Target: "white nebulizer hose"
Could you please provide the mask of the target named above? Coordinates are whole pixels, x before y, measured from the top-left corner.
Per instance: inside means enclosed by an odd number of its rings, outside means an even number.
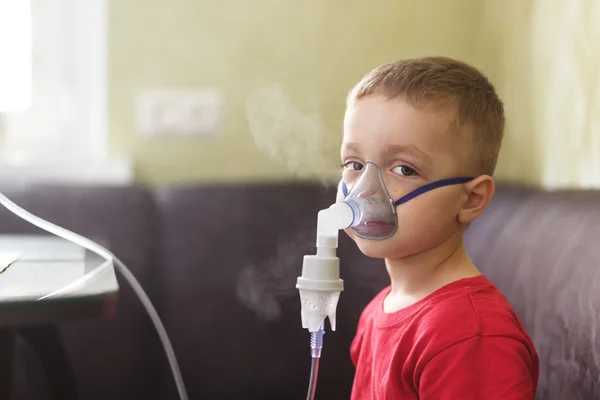
[[[55,235],[80,246],[104,258],[107,262],[98,267],[93,275],[96,276],[100,271],[109,266],[112,260],[116,268],[128,282],[142,303],[153,323],[162,343],[169,362],[179,395],[181,400],[188,400],[188,396],[176,357],[169,338],[160,318],[153,305],[143,288],[130,270],[126,267],[124,263],[115,256],[108,250],[96,243],[86,238],[34,215],[18,206],[4,195],[0,192],[0,204],[19,217],[43,230]],[[64,291],[60,290],[53,294],[45,296],[40,299],[45,299]]]
[[[338,244],[339,230],[347,228],[353,225],[357,219],[359,210],[351,202],[341,201],[318,213],[316,247],[317,245],[317,255],[304,255],[302,274],[298,279],[296,286],[300,292],[302,325],[309,330],[311,337],[311,370],[307,400],[313,400],[315,396],[319,362],[323,345],[324,321],[328,316],[332,330],[336,330],[336,309],[340,294],[343,289],[343,282],[340,278],[339,258],[335,255]]]

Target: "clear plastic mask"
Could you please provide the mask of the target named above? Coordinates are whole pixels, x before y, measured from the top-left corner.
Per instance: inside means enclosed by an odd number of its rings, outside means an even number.
[[[353,224],[351,228],[359,238],[374,240],[383,240],[391,237],[398,231],[398,219],[396,213],[396,207],[422,194],[439,187],[467,182],[475,178],[469,177],[451,178],[433,182],[420,187],[397,200],[392,199],[387,188],[380,167],[368,161],[349,191],[346,184],[342,179],[340,186],[344,201],[352,207],[355,215]]]

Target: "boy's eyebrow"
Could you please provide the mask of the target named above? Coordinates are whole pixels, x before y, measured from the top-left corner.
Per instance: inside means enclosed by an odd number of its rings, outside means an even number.
[[[420,150],[414,145],[386,145],[385,148],[385,155],[402,154],[400,153],[408,154],[422,158],[425,160],[430,160],[430,156]]]
[[[420,150],[414,145],[386,145],[385,148],[384,153],[389,156],[389,155],[402,154],[409,154],[423,159],[426,161],[430,160],[430,156]],[[343,146],[346,150],[357,153],[359,152],[360,146],[356,143],[351,142],[347,143],[344,143]]]

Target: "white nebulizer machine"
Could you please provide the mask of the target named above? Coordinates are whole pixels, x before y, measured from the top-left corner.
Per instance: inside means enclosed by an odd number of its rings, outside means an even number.
[[[391,197],[385,184],[380,167],[368,161],[353,183],[349,192],[347,182],[341,181],[338,190],[339,201],[326,209],[319,211],[317,220],[316,255],[305,255],[303,261],[302,274],[297,280],[300,297],[302,326],[310,332],[310,344],[312,361],[307,400],[313,400],[315,396],[319,362],[321,355],[325,330],[324,319],[329,316],[331,329],[336,330],[336,312],[338,300],[343,289],[343,282],[340,278],[340,262],[336,254],[340,229],[351,229],[357,237],[369,240],[382,240],[390,238],[397,232],[398,226],[396,207],[422,194],[439,187],[467,182],[473,179],[469,177],[444,179],[424,185],[394,201]]]
[[[88,239],[36,216],[21,208],[1,193],[0,194],[0,204],[22,219],[45,231],[71,242],[88,250],[104,258],[107,262],[97,269],[94,274],[90,273],[90,280],[100,272],[102,268],[107,268],[114,264],[115,268],[119,271],[128,282],[142,303],[153,323],[165,350],[175,381],[179,395],[181,400],[187,400],[188,396],[186,390],[175,354],[168,336],[160,318],[149,298],[142,287],[131,272],[124,263],[103,247]],[[37,300],[43,300],[49,297],[45,296]]]

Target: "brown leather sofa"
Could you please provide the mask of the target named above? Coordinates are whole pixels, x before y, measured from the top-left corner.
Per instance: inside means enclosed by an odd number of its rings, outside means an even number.
[[[303,255],[314,253],[316,212],[333,202],[333,188],[321,185],[296,183],[198,186],[173,186],[153,190],[140,187],[86,187],[26,186],[2,188],[3,192],[30,211],[108,245],[136,274],[157,306],[176,350],[191,399],[305,399],[309,373],[309,336],[301,327],[296,278],[300,273]],[[547,192],[501,184],[488,211],[467,230],[467,247],[475,263],[507,296],[530,332],[540,355],[541,369],[537,399],[600,399],[600,191]],[[164,354],[144,310],[124,280],[119,278],[122,287],[118,315],[112,319],[80,321],[59,327],[82,399],[176,399],[176,392]],[[317,392],[317,399],[348,399],[354,371],[347,353],[361,308],[387,283],[382,261],[368,259],[342,234],[339,251],[345,288],[339,303],[337,331],[326,334]],[[44,370],[27,340],[23,340],[19,353],[18,390],[22,399],[49,398],[49,373]],[[38,232],[2,210],[0,214],[0,233]]]

